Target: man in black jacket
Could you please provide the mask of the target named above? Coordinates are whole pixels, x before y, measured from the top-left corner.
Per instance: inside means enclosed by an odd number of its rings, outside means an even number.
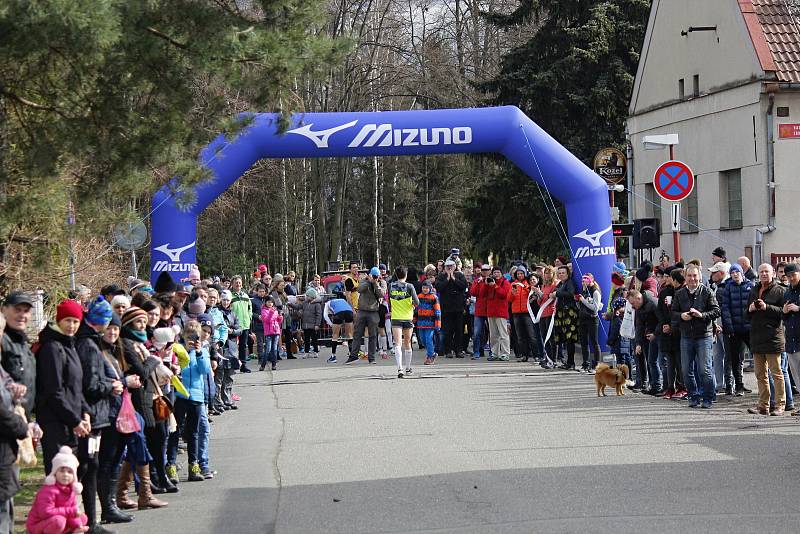
[[[635,311],[635,353],[637,357],[637,368],[642,363],[647,366],[647,375],[649,379],[649,389],[645,389],[645,382],[641,383],[643,393],[654,395],[663,396],[663,374],[658,361],[659,355],[659,342],[657,301],[648,291],[642,293],[632,288],[626,296]]]
[[[751,323],[750,338],[750,345],[754,360],[755,372],[758,384],[759,401],[757,407],[748,409],[749,413],[778,416],[783,415],[786,397],[784,375],[781,366],[781,354],[785,349],[785,342],[783,322],[784,288],[775,280],[772,265],[763,264],[758,267],[759,283],[750,291],[746,314]],[[775,387],[775,408],[769,413],[770,393],[768,370],[772,376]]]
[[[4,387],[0,387],[0,534],[9,534],[14,531],[13,504],[13,498],[20,488],[18,477],[18,467],[16,463],[18,451],[18,439],[24,439],[28,434],[28,426],[24,420],[13,411],[13,397],[22,393],[22,388],[17,389],[16,393]],[[0,383],[4,384],[9,377],[5,371],[0,368]],[[0,337],[2,334],[5,321],[0,315]]]
[[[34,302],[31,296],[22,292],[12,292],[6,299],[2,307],[2,313],[6,322],[6,328],[2,340],[2,367],[9,374],[13,381],[25,387],[27,391],[22,398],[22,404],[30,421],[33,410],[36,393],[36,363],[25,332],[31,317],[31,312]]]
[[[684,383],[689,392],[690,402],[688,407],[695,408],[702,405],[706,409],[711,409],[714,397],[714,388],[712,362],[713,321],[722,314],[715,295],[707,286],[700,284],[700,268],[691,264],[685,269],[686,286],[677,291],[673,297],[671,330],[680,330],[681,362],[684,375]]]
[[[463,319],[466,296],[467,282],[463,273],[456,270],[456,264],[451,258],[444,263],[444,271],[438,275],[434,285],[439,294],[442,318],[443,350],[447,358],[452,358],[452,353],[459,358],[463,358],[466,354],[461,351],[463,344]]]

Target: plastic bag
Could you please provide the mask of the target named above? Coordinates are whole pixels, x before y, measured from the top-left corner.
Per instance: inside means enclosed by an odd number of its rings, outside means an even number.
[[[17,463],[23,467],[31,468],[37,466],[37,458],[32,438],[29,436],[25,438],[17,440],[19,445],[18,450]],[[27,420],[24,408],[20,405],[16,405],[13,411],[27,422]]]
[[[620,335],[629,339],[635,339],[635,311],[629,302],[626,302],[624,315],[620,329]]]
[[[179,376],[173,375],[171,379],[171,383],[177,393],[179,393],[186,398],[189,398],[189,392],[182,383]]]
[[[116,427],[119,432],[123,434],[129,434],[141,431],[142,428],[132,403],[131,397],[128,389],[124,389],[122,397],[122,403],[116,422]]]

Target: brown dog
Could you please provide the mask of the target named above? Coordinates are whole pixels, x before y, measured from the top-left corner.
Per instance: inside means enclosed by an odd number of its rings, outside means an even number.
[[[616,391],[616,396],[625,396],[623,387],[629,377],[629,370],[627,365],[623,364],[613,368],[606,364],[602,363],[597,365],[594,378],[597,389],[597,396],[606,396],[605,391],[605,387],[614,387]]]

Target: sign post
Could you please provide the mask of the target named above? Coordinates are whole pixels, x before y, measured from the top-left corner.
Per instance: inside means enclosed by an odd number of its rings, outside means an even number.
[[[680,206],[679,202],[687,198],[695,187],[695,179],[692,170],[684,163],[674,160],[670,160],[659,167],[655,173],[653,183],[656,192],[664,199],[673,202],[671,214],[672,215],[673,249],[674,259],[677,263],[680,259]]]

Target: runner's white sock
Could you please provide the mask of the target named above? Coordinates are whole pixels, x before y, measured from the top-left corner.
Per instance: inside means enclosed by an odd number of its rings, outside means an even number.
[[[399,345],[395,345],[394,349],[395,357],[398,369],[401,370],[403,369],[402,365],[403,361],[403,356],[401,348]]]
[[[411,368],[411,364],[413,353],[411,349],[407,349],[403,350],[404,369],[408,369]]]

